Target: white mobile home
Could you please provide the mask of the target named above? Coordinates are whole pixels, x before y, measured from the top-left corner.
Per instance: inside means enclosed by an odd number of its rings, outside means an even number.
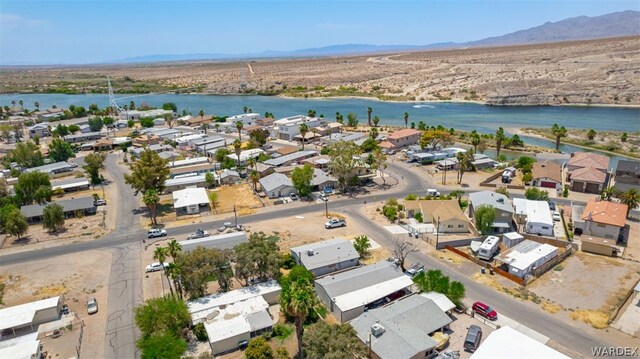
[[[179,243],[181,246],[183,252],[187,252],[199,247],[221,249],[231,249],[239,244],[248,242],[247,234],[243,231],[236,232],[210,236],[196,239],[180,241]]]
[[[493,236],[488,236],[483,242],[480,247],[478,253],[478,258],[486,260],[491,260],[492,258],[497,252],[499,248],[500,238]]]
[[[557,248],[548,244],[543,244],[529,240],[525,240],[520,243],[499,256],[497,260],[508,265],[509,273],[517,276],[523,278],[530,273],[535,268],[539,267],[553,258],[557,256]]]

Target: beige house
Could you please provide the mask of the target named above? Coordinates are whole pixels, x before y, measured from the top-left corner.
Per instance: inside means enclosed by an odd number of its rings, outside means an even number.
[[[550,161],[542,161],[533,163],[532,172],[532,185],[534,186],[548,188],[554,188],[557,190],[562,190],[562,170],[560,165],[554,162]]]
[[[418,213],[422,213],[423,219],[423,223],[432,223],[438,226],[438,232],[443,233],[469,233],[469,220],[461,210],[457,200],[453,199],[449,200],[421,200],[405,201],[405,206],[408,217],[414,217]]]
[[[626,218],[628,206],[624,204],[614,202],[590,200],[585,207],[574,206],[572,210],[572,218],[576,233],[586,236],[594,236],[609,239],[618,239],[621,229],[625,227],[626,223]]]
[[[417,144],[420,140],[422,132],[414,129],[403,129],[388,135],[386,141],[392,144],[394,148],[399,148]]]
[[[150,135],[143,135],[136,137],[132,139],[132,144],[134,147],[138,147],[149,146],[159,144],[163,142],[162,138],[160,137],[156,134],[152,134]]]

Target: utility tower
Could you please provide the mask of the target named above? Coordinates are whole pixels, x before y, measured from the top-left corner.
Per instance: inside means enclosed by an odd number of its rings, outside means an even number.
[[[110,81],[110,77],[109,76],[107,77],[108,81],[108,92],[109,104],[110,106],[117,115],[119,119],[121,113],[123,112],[127,112],[121,108],[117,105],[116,100],[114,96],[112,86]],[[128,115],[127,118],[128,120]]]

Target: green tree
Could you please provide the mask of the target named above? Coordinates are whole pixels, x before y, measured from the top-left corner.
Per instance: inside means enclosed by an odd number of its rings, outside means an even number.
[[[135,308],[135,321],[137,326],[140,330],[143,337],[163,333],[167,333],[178,336],[182,333],[183,329],[188,328],[190,321],[190,317],[186,303],[178,298],[166,295],[168,296],[153,298],[148,300],[144,303]]]
[[[152,224],[157,225],[157,220],[156,218],[157,214],[157,208],[160,202],[160,197],[157,191],[153,188],[148,188],[145,192],[143,196],[143,201],[147,207],[148,207]]]
[[[244,353],[246,359],[275,359],[275,354],[273,349],[261,335],[250,340],[246,349]]]
[[[628,134],[629,133],[625,132],[621,135],[621,142],[627,142],[628,138]]]
[[[561,139],[562,138],[567,136],[567,131],[565,127],[563,126],[559,126],[558,124],[554,123],[551,129],[552,134],[555,136],[555,148],[558,152]]]
[[[456,305],[460,304],[465,295],[465,289],[463,284],[456,281],[450,282],[449,277],[443,275],[440,270],[428,270],[426,273],[424,272],[419,273],[412,279],[421,292],[431,292],[433,291],[444,294]]]
[[[205,181],[208,187],[214,187],[216,182],[215,175],[211,172],[207,172],[205,175]]]
[[[133,120],[128,120],[127,123],[128,128],[133,128],[135,125],[135,121]]]
[[[238,133],[238,140],[241,144],[242,142],[241,133],[243,129],[244,126],[242,121],[237,121],[235,125],[236,128]]]
[[[103,153],[91,153],[86,156],[84,160],[85,164],[83,168],[87,173],[91,179],[91,183],[95,185],[100,183],[104,180],[100,174],[100,170],[104,168],[104,162],[107,156]]]
[[[258,144],[259,148],[265,145],[266,144],[269,137],[269,132],[266,128],[261,128],[253,131],[249,134],[250,140]]]
[[[172,112],[177,112],[177,107],[175,103],[169,102],[167,103],[163,103],[162,108],[163,110],[174,111]]]
[[[44,228],[51,232],[58,232],[59,230],[64,228],[65,218],[63,207],[56,203],[51,203],[44,207],[43,212],[43,217],[42,222]]]
[[[373,120],[374,127],[378,127],[379,121],[380,123],[380,118],[378,116],[374,116],[372,122]]]
[[[104,124],[102,118],[98,117],[95,117],[88,120],[88,124],[92,132],[98,132],[103,128]]]
[[[163,191],[165,187],[165,183],[169,175],[170,171],[168,164],[168,160],[162,159],[156,152],[146,149],[148,150],[143,151],[138,161],[132,162],[130,163],[131,173],[124,175],[125,183],[130,185],[135,190],[135,194],[144,193],[150,189],[154,189],[159,192]]]
[[[237,140],[234,140],[232,145],[237,158],[237,166],[240,167],[241,163],[241,157],[240,157],[242,150],[242,145],[241,141],[236,139]]]
[[[367,113],[368,119],[367,117],[368,122],[368,126],[371,126],[372,124],[372,119],[371,117],[373,109],[370,107],[367,108]]]
[[[283,312],[293,318],[295,327],[298,347],[298,356],[303,359],[304,347],[303,343],[304,329],[304,323],[308,315],[314,308],[316,304],[316,297],[313,284],[309,277],[313,277],[311,273],[307,275],[297,275],[304,272],[297,265],[290,273],[282,278],[281,283],[280,304]]]
[[[17,201],[22,205],[26,205],[31,204],[34,200],[40,203],[51,199],[51,186],[49,177],[46,173],[37,171],[37,172],[22,173],[18,178],[18,183],[14,187],[14,193],[15,191]]]
[[[33,103],[35,104],[34,105],[37,111],[38,110],[39,112],[40,105],[41,104],[37,101]]]
[[[495,134],[494,138],[496,142],[496,156],[500,156],[500,152],[502,147],[502,144],[505,140],[506,138],[503,127],[499,127]]]
[[[481,138],[479,134],[474,130],[473,130],[471,134],[471,143],[474,147],[474,153],[477,153],[477,148],[481,141]]]
[[[347,125],[350,127],[357,127],[358,125],[357,115],[355,113],[351,112],[347,115]]]
[[[338,179],[339,183],[345,191],[347,187],[349,179],[354,176],[354,172],[358,166],[362,165],[362,164],[358,157],[361,153],[360,147],[353,142],[339,141],[332,144],[328,147],[328,154],[331,159],[329,164],[329,168],[334,176]]]
[[[492,226],[495,221],[496,217],[496,210],[493,206],[487,205],[482,205],[474,209],[474,215],[475,223],[476,227],[481,234],[488,234],[492,233]]]
[[[404,118],[405,128],[409,127],[408,126],[409,114],[408,112],[405,112],[403,118]]]
[[[70,158],[76,157],[70,144],[58,138],[54,138],[49,145],[49,156],[51,160],[57,162],[66,161]]]
[[[587,133],[587,136],[588,140],[592,141],[596,137],[597,133],[594,129],[590,129]]]
[[[260,179],[260,175],[259,172],[258,172],[254,170],[253,172],[252,170],[249,177],[253,184],[254,190],[257,191],[257,183],[258,183]]]
[[[154,127],[154,123],[152,118],[147,117],[145,118],[141,118],[140,121],[140,125],[144,128],[149,128]]]
[[[431,129],[424,132],[420,139],[420,144],[422,148],[426,148],[435,150],[438,145],[446,145],[453,142],[453,138],[449,132],[441,130],[435,129]]]
[[[103,121],[104,126],[111,127],[115,122],[114,118],[110,117],[105,117],[104,116]]]
[[[348,324],[328,324],[323,321],[320,321],[310,326],[307,330],[303,339],[305,356],[309,358],[339,359],[346,358],[363,358],[367,357],[367,348],[358,337],[354,328]]]
[[[380,148],[376,148],[370,155],[368,162],[370,166],[370,170],[375,172],[379,171],[383,181],[383,185],[386,185],[386,179],[384,175],[384,172],[388,166],[387,161],[387,156],[382,152]]]
[[[61,136],[59,137],[64,137],[68,135],[69,133],[69,129],[66,125],[58,124],[58,126],[52,131],[54,136],[54,137]]]
[[[536,187],[532,187],[525,190],[525,198],[529,200],[546,201],[550,200],[549,199],[549,195],[547,191],[546,190],[542,190]]]
[[[16,206],[3,206],[0,210],[0,223],[3,230],[9,235],[16,236],[19,241],[23,235],[27,233],[29,227],[25,217]]]
[[[632,188],[621,194],[620,193],[619,199],[620,203],[624,204],[628,206],[626,216],[628,217],[631,210],[637,208],[640,204],[640,192],[633,188]]]
[[[79,126],[75,124],[72,124],[68,126],[68,131],[72,134],[74,134],[81,130]]]
[[[40,166],[44,165],[44,158],[38,147],[35,143],[31,141],[21,142],[15,144],[15,148],[9,152],[9,156],[6,157],[9,162],[16,162],[22,169]]]
[[[228,148],[219,148],[215,153],[215,157],[217,162],[223,162],[226,156],[232,153],[231,152]]]
[[[530,172],[533,164],[534,163],[536,162],[536,159],[532,157],[526,156],[522,156],[518,158],[517,164],[516,166],[521,169],[525,172]]]
[[[470,150],[466,152],[460,152],[455,155],[458,161],[458,169],[457,180],[458,184],[461,184],[465,171],[470,171],[474,169],[473,160],[474,162],[474,151]]]
[[[248,285],[250,279],[255,277],[261,280],[265,280],[269,278],[279,279],[281,274],[279,269],[282,258],[279,250],[278,241],[280,240],[279,236],[275,234],[267,235],[262,232],[255,232],[251,234],[248,242],[239,244],[234,248],[235,254],[235,274],[238,279],[244,281]]]
[[[6,142],[6,143],[10,143],[10,142],[12,138],[12,127],[8,125],[0,125],[0,138]]]
[[[361,146],[362,151],[366,153],[374,151],[375,149],[379,147],[377,143],[373,138],[369,137],[363,142],[363,143]]]
[[[306,135],[309,131],[309,128],[307,124],[306,123],[302,123],[299,127],[299,131],[302,137],[302,151],[304,151],[304,148],[306,140]]]
[[[353,243],[354,247],[359,254],[361,258],[365,258],[368,257],[369,253],[369,249],[371,248],[371,244],[368,237],[365,235],[356,236]]]
[[[501,194],[508,198],[510,197],[510,193],[509,193],[507,188],[505,187],[499,187],[495,189],[494,192],[497,193]]]
[[[306,197],[310,195],[312,191],[311,181],[313,180],[314,170],[310,164],[306,164],[302,167],[298,167],[294,168],[291,174],[291,180],[298,193],[302,197]]]
[[[187,348],[187,342],[176,335],[167,333],[160,333],[138,339],[137,346],[142,352],[141,359],[177,359],[181,358]]]

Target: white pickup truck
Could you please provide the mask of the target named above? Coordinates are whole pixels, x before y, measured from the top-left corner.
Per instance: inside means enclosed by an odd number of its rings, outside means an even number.
[[[340,219],[335,218],[331,219],[325,223],[325,228],[328,229],[347,226],[346,225],[346,221],[341,219]]]

